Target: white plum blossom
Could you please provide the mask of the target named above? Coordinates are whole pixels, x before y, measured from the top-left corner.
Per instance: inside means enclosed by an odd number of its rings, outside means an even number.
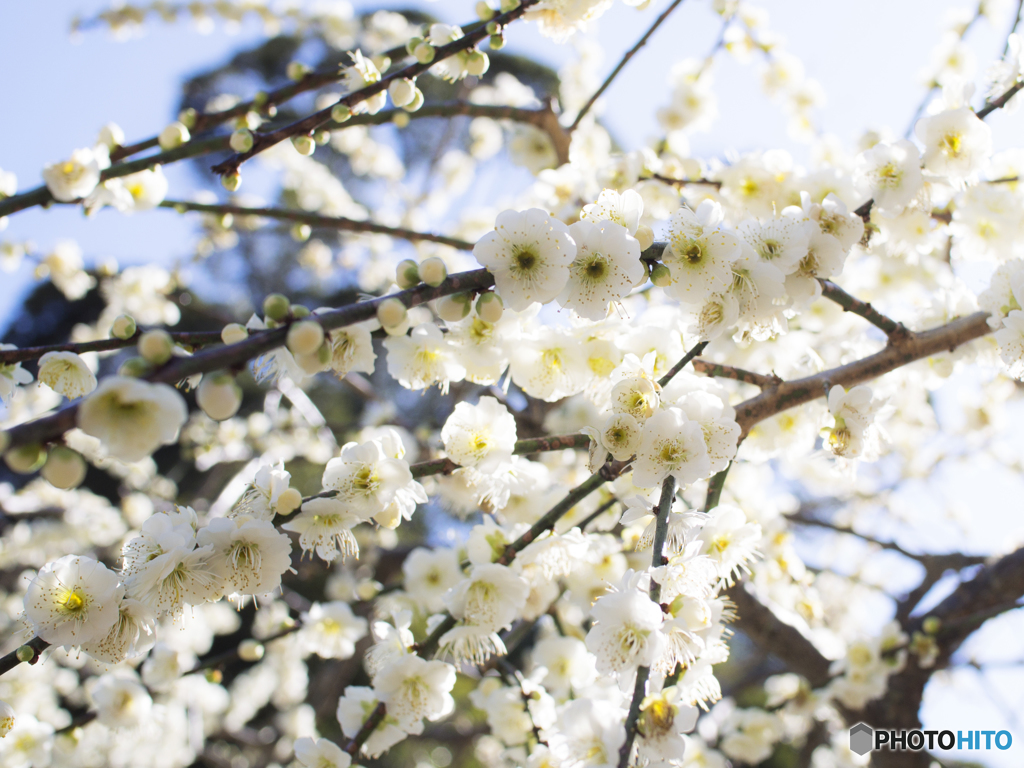
[[[138,657],[150,650],[154,644],[156,636],[156,615],[140,601],[126,597],[120,601],[117,618],[106,637],[83,643],[81,649],[97,660],[111,664]]]
[[[745,570],[749,571],[748,564],[756,558],[762,532],[760,524],[748,521],[742,510],[732,505],[719,505],[710,511],[708,519],[699,532],[698,539],[701,543],[700,554],[708,557],[717,565],[720,581],[731,585],[740,572]]]
[[[479,263],[494,275],[496,290],[508,308],[519,312],[535,302],[547,303],[559,296],[569,279],[569,267],[576,255],[576,245],[571,237],[567,226],[541,209],[532,208],[521,212],[508,209],[497,216],[494,230],[484,235],[475,245],[473,253]]]
[[[88,148],[76,149],[68,160],[46,165],[43,170],[43,178],[50,193],[58,202],[73,202],[89,195],[99,185],[101,170],[109,164],[109,158],[99,147],[95,149]]]
[[[48,352],[39,359],[38,377],[40,381],[69,399],[75,399],[91,393],[97,386],[96,377],[82,358],[73,352]]]
[[[408,389],[422,389],[436,384],[440,386],[442,393],[446,393],[450,382],[459,381],[465,377],[467,371],[458,361],[455,348],[435,324],[426,323],[413,328],[408,336],[390,336],[383,342],[387,353],[387,367],[389,374]]]
[[[663,261],[671,269],[672,282],[668,289],[675,298],[686,303],[701,303],[712,294],[722,292],[730,285],[732,273],[731,264],[739,256],[740,240],[721,226],[725,216],[720,205],[710,201],[703,201],[695,212],[685,207],[679,209],[672,216]]]
[[[349,556],[358,557],[359,546],[350,529],[364,520],[354,513],[343,503],[331,498],[314,498],[302,504],[301,511],[288,522],[282,525],[282,529],[298,533],[300,545],[304,552],[315,551],[320,558],[328,562],[335,560],[340,554],[343,559]]]
[[[1000,357],[1006,365],[1010,375],[1019,380],[1024,379],[1024,311],[1013,309],[1003,321],[1003,326],[995,332],[995,338],[999,346]]]
[[[623,226],[607,220],[596,224],[587,221],[581,221],[570,225],[569,232],[576,245],[576,255],[569,267],[569,279],[558,298],[560,305],[572,309],[582,317],[592,320],[601,320],[607,315],[609,304],[625,297],[646,276],[646,269],[640,258],[640,245]]]
[[[476,404],[458,403],[442,428],[441,436],[446,452],[451,459],[462,467],[475,467],[482,472],[492,471],[499,463],[511,461],[516,441],[516,426],[515,419],[505,406],[494,398],[484,396]]]
[[[486,631],[495,632],[510,626],[524,606],[529,592],[529,586],[524,579],[509,567],[497,564],[486,563],[472,566],[468,577],[460,581],[446,594],[444,602],[454,617]]]
[[[924,146],[923,163],[926,170],[936,175],[946,177],[953,185],[961,185],[980,170],[988,161],[992,153],[992,133],[988,125],[978,118],[971,108],[964,106],[921,118],[915,126],[915,134]]]
[[[584,206],[580,215],[581,220],[600,225],[603,221],[609,221],[625,228],[629,235],[636,235],[644,209],[643,199],[639,193],[629,188],[621,193],[613,189],[603,189],[596,202]],[[574,233],[573,238],[579,243]]]
[[[387,450],[398,437],[387,437],[361,444],[349,443],[343,446],[338,457],[330,460],[325,467],[322,482],[325,490],[336,491],[334,498],[343,503],[347,511],[366,521],[380,514],[397,501],[401,507],[411,504],[413,509],[417,500],[425,500],[421,486],[413,478],[407,461],[394,457],[395,449]]]
[[[905,139],[891,144],[880,143],[864,152],[858,160],[856,176],[865,191],[873,200],[873,209],[886,216],[897,216],[915,199],[924,184],[920,166],[920,153],[914,144]]]
[[[98,721],[111,728],[136,728],[149,720],[153,703],[149,693],[134,675],[108,673],[99,677],[89,689],[89,695],[96,709]]]
[[[339,600],[326,603],[314,603],[302,617],[302,629],[300,635],[304,649],[323,658],[347,659],[354,655],[357,642],[367,635],[368,623],[366,619],[354,615],[348,604]]]
[[[216,518],[198,532],[197,541],[198,547],[213,546],[211,562],[223,577],[226,592],[244,595],[262,595],[276,590],[280,585],[282,574],[291,567],[291,542],[287,535],[279,532],[270,521],[257,519],[244,520],[240,518]]]
[[[418,733],[424,718],[432,721],[440,719],[454,710],[454,701],[450,693],[454,685],[456,676],[454,667],[442,661],[428,661],[409,653],[380,670],[373,680],[375,690],[386,705],[388,715],[394,718],[398,726],[409,733]]]
[[[661,629],[664,622],[664,617],[661,607],[650,599],[649,595],[638,588],[636,577],[627,578],[621,589],[605,595],[596,601],[592,610],[594,624],[586,636],[586,648],[595,655],[598,672],[605,675],[615,675],[628,683],[639,666],[650,667],[663,651],[665,639]]]
[[[348,768],[351,764],[351,756],[337,745],[327,739],[315,739],[308,737],[301,737],[295,741],[294,748],[296,761],[303,768]]]
[[[688,419],[681,409],[670,407],[661,409],[644,424],[632,478],[638,487],[649,488],[658,485],[669,474],[674,475],[680,484],[686,485],[709,475],[711,464],[701,425]]]
[[[98,438],[111,456],[127,462],[138,461],[148,456],[162,445],[174,442],[187,417],[187,407],[181,395],[173,388],[165,384],[153,383],[122,376],[113,376],[104,379],[96,389],[82,402],[77,415],[78,426],[86,433]]]
[[[340,378],[351,372],[357,372],[373,374],[376,355],[373,348],[369,327],[367,323],[358,323],[330,331],[329,335],[330,339],[331,357],[330,366],[334,373]]]
[[[367,86],[380,81],[382,75],[372,61],[364,56],[358,49],[350,53],[352,65],[344,69],[342,81],[346,89],[350,93],[355,92]],[[387,90],[384,89],[378,93],[360,101],[351,107],[353,114],[375,114],[385,107],[387,102]]]
[[[12,396],[18,385],[24,385],[32,382],[33,378],[31,373],[21,367],[21,362],[16,363],[0,363],[0,401],[5,405],[9,403]],[[0,344],[0,351],[4,351],[17,349],[16,345],[6,344]]]
[[[85,556],[67,555],[41,568],[29,585],[24,598],[25,616],[36,635],[52,645],[62,645],[69,648],[105,638],[118,620],[118,605],[126,592],[117,575],[99,561]]]
[[[445,609],[444,595],[464,577],[459,564],[458,553],[453,549],[445,548],[429,549],[417,546],[404,560],[402,566],[405,589],[418,605],[431,612],[437,612]]]

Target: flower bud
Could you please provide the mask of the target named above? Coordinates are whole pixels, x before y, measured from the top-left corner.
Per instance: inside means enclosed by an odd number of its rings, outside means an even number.
[[[654,285],[660,287],[666,287],[672,283],[672,276],[669,267],[663,264],[658,264],[651,270],[651,280]]]
[[[377,307],[377,317],[381,324],[385,329],[397,327],[405,321],[407,316],[407,311],[405,306],[399,299],[391,297],[383,300]]]
[[[414,98],[417,89],[413,80],[406,78],[397,78],[390,83],[388,91],[395,106],[399,107],[403,107],[412,102]]]
[[[502,49],[505,45],[505,39],[503,34],[499,33],[500,34],[491,35],[489,39],[489,45],[490,49],[496,51]]]
[[[440,318],[447,322],[456,322],[464,318],[469,314],[471,307],[468,297],[464,294],[457,294],[453,296],[440,297],[435,304],[435,309]]]
[[[238,153],[245,153],[252,149],[253,143],[253,133],[247,128],[242,128],[232,133],[229,142],[231,149]]]
[[[287,317],[290,309],[290,303],[287,297],[279,293],[273,293],[266,297],[263,304],[263,310],[265,316],[274,320],[282,320]]]
[[[27,644],[19,647],[16,652],[16,658],[23,663],[31,663],[36,657],[36,650]]]
[[[98,139],[98,143],[105,145],[109,151],[124,145],[125,139],[125,135],[122,129],[115,123],[107,123],[100,131]]]
[[[941,620],[935,616],[928,616],[923,620],[922,625],[924,632],[930,635],[936,634],[939,630],[941,626]]]
[[[417,112],[423,105],[425,100],[422,92],[417,88],[412,102],[402,108],[408,112]]]
[[[290,80],[295,81],[301,80],[310,72],[310,68],[306,65],[297,61],[291,61],[286,68],[286,75]]]
[[[205,374],[196,392],[196,401],[200,408],[212,419],[216,421],[223,421],[235,415],[240,407],[243,393],[231,375],[226,373]]]
[[[410,124],[411,120],[407,113],[409,110],[409,106],[401,108],[407,111],[399,111],[394,114],[392,118],[392,123],[399,129],[404,129]]]
[[[339,103],[333,106],[331,112],[331,119],[338,123],[343,123],[350,119],[352,115],[352,109],[346,104]]]
[[[190,134],[188,128],[180,122],[175,121],[163,129],[158,138],[159,146],[165,151],[173,149],[182,145],[190,140]]]
[[[494,21],[489,21],[485,26],[485,30],[488,35],[496,35],[501,33],[501,26],[498,22]]]
[[[155,365],[162,365],[170,359],[173,353],[174,343],[169,333],[161,329],[157,329],[143,333],[137,344],[138,352],[145,360]]]
[[[222,341],[226,344],[233,344],[242,341],[248,337],[248,330],[240,324],[236,323],[230,323],[223,328],[221,334]]]
[[[241,174],[237,172],[221,175],[221,184],[228,192],[235,192],[240,188],[241,182]]]
[[[296,355],[310,355],[317,351],[324,341],[324,334],[322,326],[318,322],[311,320],[304,320],[293,324],[288,328],[287,339],[287,348]]]
[[[405,45],[407,53],[410,55],[414,55],[414,52],[417,47],[424,42],[423,38],[419,36],[414,36],[407,41]]]
[[[292,143],[297,152],[301,155],[306,156],[310,156],[315,152],[316,144],[310,135],[300,135],[292,138]]]
[[[127,339],[131,337],[136,333],[137,327],[135,320],[129,315],[123,314],[116,317],[112,325],[111,332],[112,336],[122,339]]]
[[[500,9],[502,13],[507,13],[517,9],[521,5],[520,0],[501,0]]]
[[[503,313],[503,303],[500,297],[495,293],[489,292],[481,295],[476,302],[476,310],[479,317],[483,320],[489,323],[495,323],[499,321]]]
[[[118,370],[118,375],[136,378],[143,377],[152,371],[152,365],[142,357],[132,357],[124,361]]]
[[[308,240],[312,233],[311,225],[304,223],[296,223],[291,226],[290,233],[293,240],[297,242],[304,242]]]
[[[298,304],[292,304],[290,307],[290,314],[293,318],[297,319],[306,317],[310,315],[310,310],[306,306]]]
[[[646,250],[652,246],[654,241],[654,233],[651,227],[647,225],[640,225],[637,229],[635,236],[639,244],[642,251]]]
[[[434,59],[436,54],[435,49],[429,42],[422,42],[414,49],[413,54],[419,63],[424,64],[430,64]]]
[[[487,54],[474,50],[468,54],[468,58],[466,66],[466,70],[470,75],[479,77],[489,70],[489,58]]]
[[[256,662],[263,658],[265,651],[263,644],[256,640],[250,638],[242,641],[238,647],[238,655],[241,660],[248,662]]]
[[[42,477],[55,487],[66,490],[78,487],[85,478],[87,470],[86,462],[80,454],[68,448],[61,446],[51,450],[47,459],[41,470]]]
[[[11,471],[21,474],[29,474],[35,472],[43,465],[47,458],[47,451],[40,444],[30,444],[14,448],[6,452],[3,457],[6,464]]]
[[[419,264],[419,273],[423,282],[432,287],[436,287],[442,283],[447,277],[447,269],[443,260],[437,257],[429,257]]]
[[[482,21],[487,22],[495,15],[495,12],[485,0],[480,0],[476,3],[475,10],[478,18]]]
[[[403,289],[408,289],[418,285],[421,281],[417,263],[410,259],[406,259],[399,262],[396,271],[396,284]]]
[[[313,139],[318,146],[324,146],[329,143],[331,136],[330,132],[326,130],[317,130],[313,135]]]
[[[181,123],[187,128],[191,130],[195,125],[198,114],[194,108],[187,108],[178,113],[178,121]]]
[[[275,504],[275,509],[278,514],[286,516],[298,509],[302,503],[302,497],[300,492],[293,488],[288,488],[279,495]]]

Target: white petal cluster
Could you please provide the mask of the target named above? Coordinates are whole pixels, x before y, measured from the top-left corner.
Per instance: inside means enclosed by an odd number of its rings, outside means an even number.
[[[175,441],[187,417],[187,407],[181,395],[173,388],[165,384],[155,384],[123,376],[107,377],[82,403],[78,411],[78,426],[85,432],[99,439],[107,452],[112,456],[126,462],[138,461],[147,457],[161,446]]]

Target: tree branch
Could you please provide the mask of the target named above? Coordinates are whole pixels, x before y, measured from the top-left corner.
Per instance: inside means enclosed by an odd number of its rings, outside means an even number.
[[[241,216],[257,216],[272,219],[305,223],[313,227],[327,228],[355,232],[381,234],[413,242],[422,241],[434,242],[462,250],[472,250],[475,244],[459,239],[402,228],[393,227],[341,217],[326,216],[293,209],[247,207],[230,204],[209,204],[172,200],[164,200],[159,207],[173,209],[179,212],[191,211],[216,214],[229,214]]]
[[[896,343],[891,342],[877,354],[801,379],[782,382],[777,386],[737,405],[737,419],[744,437],[753,426],[763,420],[788,409],[824,397],[826,384],[848,387],[876,378],[905,365],[945,351],[954,351],[957,347],[993,332],[987,323],[988,313],[978,312],[930,330],[916,333],[910,332]]]
[[[7,350],[0,350],[0,365],[13,364],[39,358],[49,352],[72,352],[76,353],[113,351],[135,345],[143,332],[140,328],[136,333],[126,339],[112,338],[83,342],[58,344]],[[221,342],[221,334],[218,330],[206,332],[172,332],[168,335],[178,344],[191,347],[203,346]]]
[[[702,341],[697,344],[684,355],[658,382],[659,386],[663,387],[667,386],[674,377],[693,359],[703,353],[704,349],[709,345],[710,341]]]
[[[660,15],[631,49],[627,51],[617,65],[597,90],[583,106],[568,129],[569,134],[574,132],[584,117],[629,61],[646,43],[656,30],[684,0],[673,0],[669,7]]]
[[[842,307],[845,312],[851,312],[862,317],[885,333],[890,338],[908,333],[907,329],[902,324],[892,320],[875,309],[871,304],[857,299],[829,280],[817,278],[822,288],[822,295]]]
[[[664,555],[664,550],[668,532],[671,509],[676,491],[676,481],[674,476],[670,474],[663,481],[657,514],[652,550],[652,569],[666,564],[667,560]],[[641,704],[646,694],[646,686],[650,671],[648,667],[642,665],[637,671],[633,695],[625,723],[626,737],[619,754],[619,768],[627,768],[638,729],[638,724]],[[661,584],[651,576],[649,587],[649,595],[652,602],[660,605],[661,591]]]
[[[245,364],[250,360],[285,343],[288,325],[256,333],[237,343],[204,350],[188,358],[176,358],[147,377],[149,381],[173,384],[195,374],[234,368]],[[451,275],[436,287],[423,285],[393,294],[339,308],[307,318],[318,321],[327,331],[374,318],[380,302],[395,297],[408,307],[416,306],[440,297],[462,292],[477,291],[493,286],[493,277],[485,268]],[[74,427],[79,404],[72,404],[53,414],[14,426],[7,431],[11,447],[48,442]]]
[[[332,121],[331,113],[334,106],[343,105],[354,108],[368,98],[386,90],[393,81],[406,78],[414,78],[427,71],[438,62],[477,45],[488,35],[485,24],[467,34],[461,38],[435,49],[435,56],[430,63],[416,63],[392,73],[371,84],[350,93],[340,99],[334,104],[285,127],[269,133],[255,133],[253,146],[249,151],[233,155],[223,162],[213,166],[212,170],[219,175],[236,174],[242,164],[261,152],[289,138],[309,134]],[[500,26],[504,26],[520,17],[540,0],[523,0],[515,9],[495,16],[492,21]]]
[[[767,375],[755,373],[731,366],[717,363],[698,358],[693,360],[693,366],[696,371],[709,377],[726,378],[754,385],[762,389],[770,389],[782,383],[782,379],[774,374]]]

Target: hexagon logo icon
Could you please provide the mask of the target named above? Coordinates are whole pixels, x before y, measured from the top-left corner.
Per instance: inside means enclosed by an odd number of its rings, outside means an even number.
[[[873,731],[871,727],[863,723],[858,723],[850,729],[850,750],[861,756],[865,755],[872,750],[873,736]]]

